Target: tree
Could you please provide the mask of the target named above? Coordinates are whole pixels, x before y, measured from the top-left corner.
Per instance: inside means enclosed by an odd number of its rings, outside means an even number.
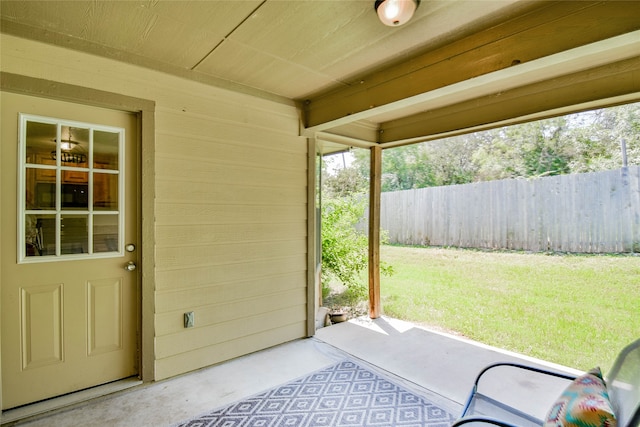
[[[473,182],[477,172],[477,166],[473,160],[473,154],[477,147],[477,145],[473,139],[466,135],[464,136],[458,136],[436,141],[429,142],[421,144],[423,150],[425,154],[422,158],[430,163],[427,167],[434,172],[433,186],[440,186],[462,184]]]
[[[516,145],[522,145],[522,171],[520,177],[533,177],[571,173],[568,165],[572,157],[570,145],[564,136],[567,130],[565,117],[551,119],[528,123],[508,128],[507,137]],[[509,137],[510,130],[517,129],[521,139],[517,140],[514,136]]]
[[[392,191],[513,178],[525,178],[616,169],[623,165],[621,143],[625,141],[627,162],[631,165],[640,165],[640,102],[616,107],[590,111],[499,128],[407,146],[385,149],[382,156],[382,191]],[[353,165],[355,171],[364,181],[369,179],[369,150],[356,150]]]
[[[628,164],[640,165],[640,103],[636,103],[612,108],[592,111],[580,114],[572,119],[576,122],[572,129],[570,136],[576,151],[576,155],[571,165],[572,172],[576,173],[615,169],[622,166],[622,141],[625,141],[626,151]]]
[[[364,192],[367,188],[368,184],[368,180],[360,174],[356,168],[349,167],[341,169],[332,174],[323,174],[323,197],[333,198],[346,196]]]

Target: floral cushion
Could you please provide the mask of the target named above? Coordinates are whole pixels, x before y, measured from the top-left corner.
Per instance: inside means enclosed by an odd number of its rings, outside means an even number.
[[[595,368],[574,380],[565,390],[552,407],[546,417],[544,427],[616,427],[617,423],[600,368]]]

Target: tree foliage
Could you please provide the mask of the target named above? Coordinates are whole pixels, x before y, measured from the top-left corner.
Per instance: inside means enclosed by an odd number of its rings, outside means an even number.
[[[623,165],[621,143],[625,143],[628,164],[640,164],[640,102],[616,107],[591,111],[500,128],[428,142],[383,150],[382,165],[382,191],[392,191],[512,178],[525,178],[616,169]],[[355,150],[353,168],[365,181],[369,173],[369,154],[367,150]]]
[[[338,198],[352,195],[353,194],[361,193],[367,190],[368,181],[356,168],[342,168],[331,174],[323,174],[323,197],[332,198]]]
[[[342,198],[324,199],[322,205],[322,267],[323,281],[336,279],[348,286],[356,286],[360,272],[367,266],[367,251],[368,244],[367,235],[357,229],[356,225],[363,217],[365,207],[364,200],[353,197],[344,197]]]
[[[337,280],[346,286],[351,297],[357,300],[363,298],[368,293],[368,284],[362,280],[362,274],[368,265],[368,235],[357,225],[363,220],[367,206],[367,199],[360,194],[352,194],[337,198],[324,199],[322,205],[322,227],[321,231],[322,251],[322,281],[324,286],[333,280]],[[383,262],[381,268],[381,274],[392,274],[392,268]],[[382,232],[382,244],[387,240]]]

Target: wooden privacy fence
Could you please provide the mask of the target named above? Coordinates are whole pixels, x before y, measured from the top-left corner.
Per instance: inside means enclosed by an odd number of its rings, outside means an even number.
[[[558,251],[590,253],[640,252],[640,166],[631,166],[618,170],[548,177],[533,179],[516,179],[383,193],[381,200],[381,228],[388,231],[390,243],[404,244],[540,251]]]

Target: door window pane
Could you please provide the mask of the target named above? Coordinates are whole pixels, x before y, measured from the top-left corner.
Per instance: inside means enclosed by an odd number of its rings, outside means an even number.
[[[88,186],[85,184],[61,184],[61,201],[63,209],[71,209],[88,210]]]
[[[88,226],[88,215],[67,215],[61,217],[60,226],[60,242],[61,254],[73,254],[88,253],[88,237],[89,233]]]
[[[93,250],[95,253],[116,251],[118,247],[118,225],[119,215],[94,215],[93,232]]]
[[[25,255],[27,257],[55,255],[56,239],[56,232],[55,215],[30,214],[26,215],[25,228],[25,238],[26,242]]]
[[[119,133],[100,131],[94,131],[94,168],[116,170],[118,169],[119,147]]]
[[[114,211],[118,210],[118,198],[119,194],[118,190],[119,186],[119,176],[114,174],[100,173],[95,172],[94,175],[94,209],[102,211],[107,210]]]
[[[25,197],[27,210],[51,210],[56,208],[56,186],[55,182],[44,182],[35,180],[36,174],[28,169],[26,177],[26,190]]]
[[[26,123],[26,140],[25,161],[27,164],[48,165],[53,166],[56,164],[55,159],[56,149],[57,127],[56,123],[45,123],[30,121]],[[52,177],[55,179],[55,172]]]
[[[45,258],[99,255],[117,256],[123,253],[123,218],[121,214],[123,196],[120,167],[123,163],[121,151],[124,144],[124,129],[21,114],[20,152],[21,164],[20,194],[22,199],[19,221],[25,232],[20,241],[19,259],[33,261]]]

